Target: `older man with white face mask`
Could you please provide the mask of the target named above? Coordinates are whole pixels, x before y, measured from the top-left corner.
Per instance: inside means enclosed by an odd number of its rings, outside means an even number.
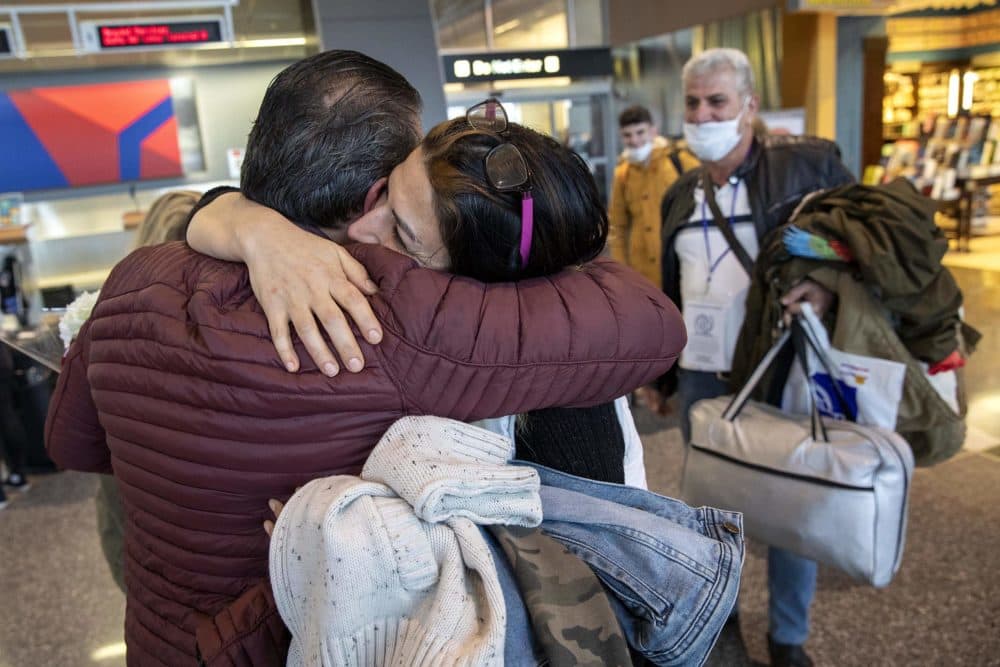
[[[728,393],[733,354],[745,314],[745,300],[750,284],[750,272],[764,236],[785,221],[794,208],[807,193],[848,183],[855,180],[841,162],[835,143],[810,137],[757,136],[753,124],[760,103],[747,56],[735,49],[710,49],[691,59],[684,67],[685,119],[684,134],[690,149],[704,166],[679,178],[662,202],[663,230],[663,288],[682,309],[689,334],[688,345],[682,355],[676,375],[662,379],[660,399],[677,390],[682,427],[686,442],[690,435],[689,408],[696,401]],[[813,664],[802,648],[809,631],[809,610],[815,590],[816,563],[772,547],[769,553],[769,645],[772,665],[806,666]],[[830,306],[832,294],[808,280],[789,291],[782,300],[789,312],[797,311],[799,302],[809,301],[821,312]]]

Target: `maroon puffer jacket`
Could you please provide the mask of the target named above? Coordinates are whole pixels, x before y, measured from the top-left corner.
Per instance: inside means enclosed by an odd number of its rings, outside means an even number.
[[[381,289],[372,302],[385,330],[382,344],[362,348],[368,365],[362,373],[327,378],[309,363],[301,345],[297,350],[304,367],[298,374],[287,374],[274,352],[264,316],[251,291],[245,267],[200,256],[181,243],[136,250],[112,271],[91,318],[68,353],[50,409],[45,433],[49,454],[64,468],[116,474],[126,514],[125,566],[128,601],[125,632],[129,665],[196,665],[196,631],[208,662],[232,648],[219,643],[255,631],[276,636],[285,631],[270,606],[268,583],[268,539],[260,524],[269,517],[268,498],[286,499],[296,487],[318,476],[359,473],[367,455],[389,425],[404,415],[430,414],[471,421],[557,405],[584,406],[611,400],[664,373],[687,341],[678,311],[658,289],[624,266],[606,259],[545,279],[490,285],[422,268],[408,258],[372,245],[352,249]],[[284,658],[244,646],[235,649],[248,664],[275,664]],[[242,594],[245,604],[234,611],[233,604]]]

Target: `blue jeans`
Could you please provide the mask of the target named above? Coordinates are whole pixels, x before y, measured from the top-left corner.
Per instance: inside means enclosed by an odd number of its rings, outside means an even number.
[[[694,509],[679,501],[636,488],[589,480],[533,465],[540,475],[543,518],[541,529],[589,565],[612,594],[609,598],[628,643],[658,666],[702,665],[730,614],[737,597],[744,552],[741,514],[708,508]]]
[[[775,642],[786,644],[803,644],[809,636],[809,610],[816,591],[817,566],[815,562],[782,549],[770,547],[768,551],[769,631]],[[690,439],[690,428],[689,410],[696,401],[729,393],[728,383],[718,377],[716,373],[678,369],[678,394],[682,435],[686,444]]]

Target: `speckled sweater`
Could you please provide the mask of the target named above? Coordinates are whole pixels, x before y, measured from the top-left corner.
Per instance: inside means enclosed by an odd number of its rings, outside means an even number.
[[[471,425],[435,417],[407,417],[396,422],[376,445],[360,477],[340,475],[312,481],[291,497],[276,523],[269,553],[272,585],[277,606],[292,636],[287,666],[469,665],[503,665],[506,609],[494,562],[477,524],[537,526],[542,518],[538,473],[531,468],[505,464],[513,447],[507,439]]]

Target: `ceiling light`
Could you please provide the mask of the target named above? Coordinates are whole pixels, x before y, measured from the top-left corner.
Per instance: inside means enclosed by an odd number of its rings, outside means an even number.
[[[514,19],[495,27],[494,34],[499,35],[510,31],[520,26],[521,22],[520,19]]]

